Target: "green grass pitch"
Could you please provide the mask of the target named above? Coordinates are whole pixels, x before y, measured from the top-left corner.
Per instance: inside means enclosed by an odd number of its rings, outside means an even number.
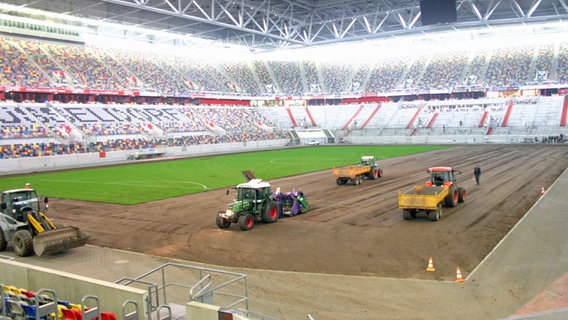
[[[0,177],[0,190],[21,188],[28,182],[41,196],[120,204],[136,204],[229,187],[246,181],[242,174],[242,170],[253,170],[256,176],[268,181],[272,179],[328,169],[332,167],[358,163],[360,156],[374,155],[379,160],[399,156],[447,148],[444,146],[408,146],[324,146],[295,148],[256,152],[182,159],[167,161],[141,162],[124,165],[40,173],[25,175]]]

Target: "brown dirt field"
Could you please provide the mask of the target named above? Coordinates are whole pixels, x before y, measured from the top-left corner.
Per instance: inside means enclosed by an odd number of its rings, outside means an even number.
[[[338,186],[329,170],[269,181],[275,187],[280,186],[284,192],[298,187],[304,192],[310,205],[310,211],[292,218],[286,217],[272,224],[257,223],[251,231],[241,231],[236,224],[227,229],[219,229],[215,223],[216,212],[225,208],[232,198],[220,190],[138,205],[127,206],[84,202],[65,199],[50,199],[50,216],[59,224],[77,226],[91,234],[89,244],[221,266],[350,275],[369,275],[381,277],[450,280],[456,279],[454,266],[460,265],[464,276],[478,264],[540,197],[541,186],[548,188],[568,166],[568,147],[559,145],[464,145],[447,149],[379,161],[385,175],[377,180],[366,180],[359,186],[348,185]],[[452,166],[464,173],[458,176],[458,183],[468,191],[466,201],[453,208],[445,208],[441,221],[433,222],[421,214],[414,220],[404,220],[398,205],[398,193],[416,185],[422,185],[427,179],[426,169],[432,166]],[[424,272],[430,256],[434,258],[437,265],[453,267],[448,269],[438,268],[436,273]],[[482,172],[480,187],[474,184],[472,171],[476,163],[480,165]]]

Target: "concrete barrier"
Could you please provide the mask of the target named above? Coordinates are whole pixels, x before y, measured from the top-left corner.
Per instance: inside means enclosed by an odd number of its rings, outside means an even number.
[[[139,154],[148,151],[134,150],[126,151],[110,151],[102,153],[96,153],[76,154],[23,158],[16,158],[0,160],[0,175],[28,173],[55,170],[60,170],[83,167],[131,163],[137,160]],[[193,157],[253,151],[271,150],[281,148],[289,142],[289,140],[284,139],[280,140],[255,141],[217,144],[209,144],[186,146],[159,148],[160,153],[165,157]]]
[[[59,300],[68,301],[79,305],[85,296],[95,296],[99,298],[100,303],[99,307],[100,311],[111,312],[115,314],[118,319],[122,319],[122,309],[124,301],[135,301],[140,307],[140,319],[146,319],[148,318],[144,311],[147,310],[147,291],[140,289],[119,285],[109,282],[81,276],[68,273],[9,260],[0,260],[0,283],[35,292],[41,289],[49,289],[55,291],[56,295]]]

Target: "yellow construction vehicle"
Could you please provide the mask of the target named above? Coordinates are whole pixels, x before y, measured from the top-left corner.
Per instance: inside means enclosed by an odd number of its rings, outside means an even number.
[[[61,252],[73,248],[85,245],[88,241],[89,235],[74,227],[63,227],[59,228],[48,218],[46,214],[48,207],[48,197],[43,197],[43,207],[35,189],[25,188],[3,191],[0,206],[0,251],[4,251],[10,241],[12,245],[15,253],[19,256],[25,257],[34,253],[39,256]]]

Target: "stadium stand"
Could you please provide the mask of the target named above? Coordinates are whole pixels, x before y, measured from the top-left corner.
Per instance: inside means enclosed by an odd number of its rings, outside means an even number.
[[[504,88],[554,80],[559,83],[565,83],[566,43],[562,41],[541,45],[523,46],[436,53],[421,56],[411,55],[407,57],[383,57],[376,61],[361,61],[359,65],[332,62],[296,61],[224,61],[216,65],[177,53],[161,53],[120,49],[113,49],[16,38],[2,37],[0,57],[4,63],[4,70],[1,81],[1,85],[37,88],[50,88],[61,86],[94,90],[124,90],[135,88],[168,96],[181,96],[197,92],[240,94],[245,92],[250,96],[279,93],[284,96],[297,96],[309,94],[320,94],[335,95],[352,92],[385,93],[411,89],[418,90],[449,90],[467,82],[468,76],[472,75],[475,83],[482,84],[487,88]]]

